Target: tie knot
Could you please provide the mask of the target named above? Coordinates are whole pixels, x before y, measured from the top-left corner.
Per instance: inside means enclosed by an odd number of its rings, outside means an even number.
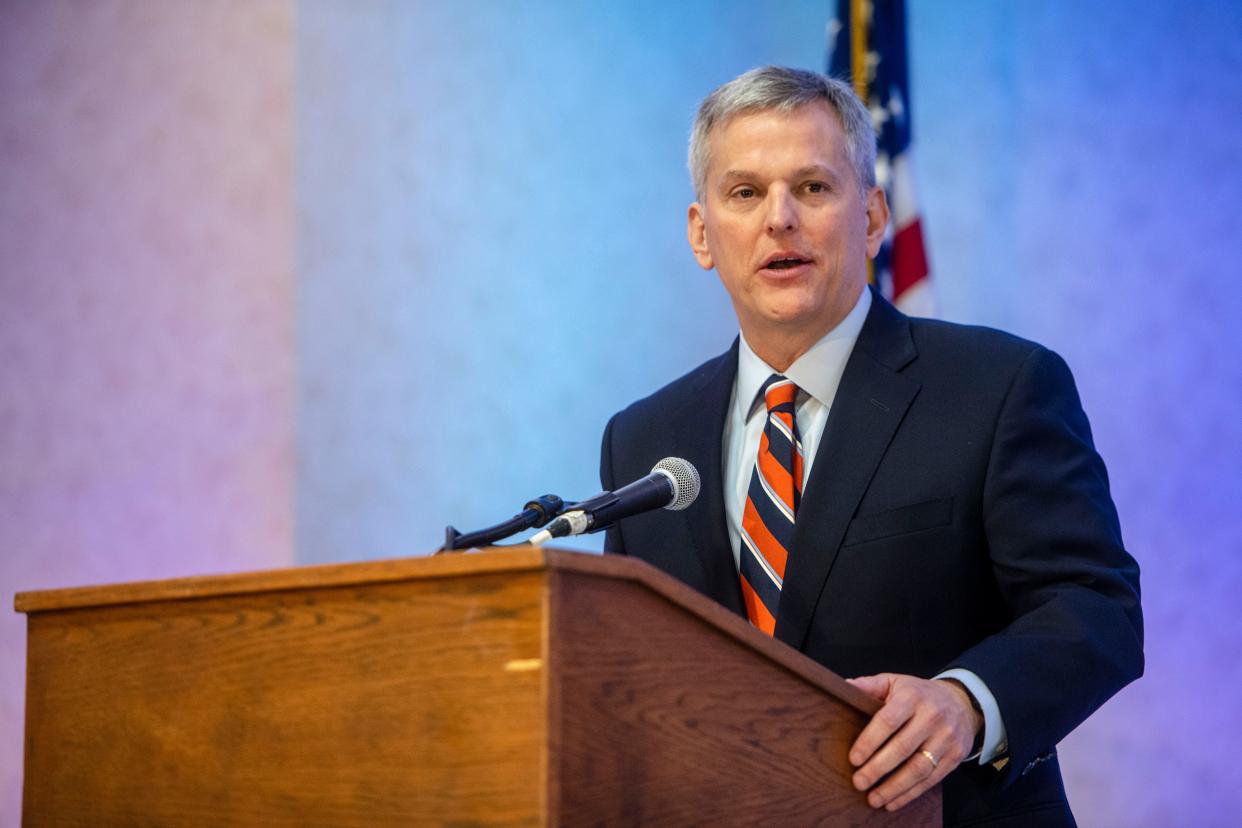
[[[773,374],[765,383],[762,390],[764,396],[766,408],[770,412],[787,406],[790,413],[792,413],[798,388],[792,381],[779,374]]]

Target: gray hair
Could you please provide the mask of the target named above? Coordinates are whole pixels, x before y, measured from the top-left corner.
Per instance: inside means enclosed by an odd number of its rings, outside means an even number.
[[[870,113],[847,82],[814,72],[784,67],[768,66],[751,70],[717,88],[704,99],[699,108],[692,128],[689,146],[688,166],[697,198],[702,201],[706,187],[706,179],[710,158],[709,136],[712,130],[740,114],[769,110],[788,113],[802,106],[822,100],[836,113],[845,134],[847,154],[855,170],[858,185],[864,193],[876,185],[875,165],[876,139]]]

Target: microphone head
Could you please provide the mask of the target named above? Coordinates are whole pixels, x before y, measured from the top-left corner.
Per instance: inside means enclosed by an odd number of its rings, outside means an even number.
[[[686,508],[694,502],[699,494],[701,485],[699,473],[695,467],[687,460],[676,457],[668,457],[659,461],[653,468],[652,472],[663,472],[671,481],[674,491],[673,500],[663,508],[670,510],[678,511]]]

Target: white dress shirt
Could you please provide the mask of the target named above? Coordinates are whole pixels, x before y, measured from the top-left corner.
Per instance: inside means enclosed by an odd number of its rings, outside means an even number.
[[[766,409],[759,392],[765,381],[777,371],[763,361],[740,335],[738,367],[723,434],[723,494],[729,536],[736,567],[740,565],[740,528],[747,495],[766,417]],[[861,331],[872,302],[870,289],[863,289],[855,305],[845,318],[783,372],[799,389],[795,402],[795,416],[803,449],[803,485],[805,489],[845,366]],[[936,677],[956,679],[967,688],[979,704],[984,718],[984,739],[978,758],[980,765],[990,761],[1006,749],[1005,730],[996,701],[984,682],[973,672],[958,668],[946,671]]]

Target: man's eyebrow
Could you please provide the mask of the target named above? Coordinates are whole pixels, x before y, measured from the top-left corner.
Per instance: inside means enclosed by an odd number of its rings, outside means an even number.
[[[800,168],[794,172],[793,177],[799,179],[809,177],[823,177],[835,180],[840,179],[840,174],[835,170],[830,167],[823,165],[810,165],[805,167]]]
[[[826,178],[836,181],[841,178],[841,174],[827,165],[814,164],[799,168],[792,173],[791,177],[795,179],[803,179],[809,177],[817,177]],[[721,177],[721,183],[727,185],[739,180],[748,181],[758,180],[760,177],[758,173],[748,170],[727,170]]]
[[[724,173],[721,180],[725,183],[740,180],[755,180],[759,178],[758,174],[754,172],[746,170],[729,170]]]

